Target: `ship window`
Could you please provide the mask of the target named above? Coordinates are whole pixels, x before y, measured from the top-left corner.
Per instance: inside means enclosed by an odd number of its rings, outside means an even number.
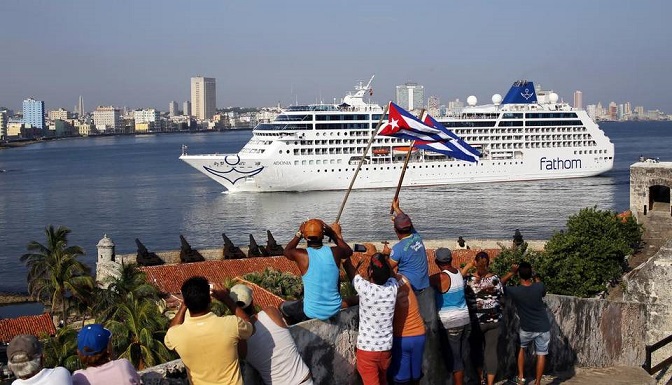
[[[313,159],[312,161],[311,159],[309,162],[309,165],[313,165],[314,163]]]

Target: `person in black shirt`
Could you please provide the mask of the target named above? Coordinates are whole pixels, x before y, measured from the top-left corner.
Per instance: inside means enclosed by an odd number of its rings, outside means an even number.
[[[546,293],[545,286],[537,277],[533,281],[532,267],[528,262],[523,262],[519,265],[512,265],[510,272],[502,278],[502,283],[506,281],[517,272],[520,279],[520,286],[505,287],[505,294],[512,299],[516,307],[520,321],[520,346],[517,363],[518,371],[517,383],[524,384],[524,363],[525,349],[533,341],[537,358],[536,368],[535,385],[540,385],[545,365],[545,358],[548,353],[548,348],[550,340],[550,324],[543,299]]]

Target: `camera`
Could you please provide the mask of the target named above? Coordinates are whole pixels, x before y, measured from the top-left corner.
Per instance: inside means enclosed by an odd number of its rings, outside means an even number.
[[[365,245],[359,244],[355,244],[354,247],[353,251],[356,252],[366,252],[366,248]]]

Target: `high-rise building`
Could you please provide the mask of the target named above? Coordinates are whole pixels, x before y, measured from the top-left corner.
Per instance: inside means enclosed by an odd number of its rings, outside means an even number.
[[[178,114],[178,103],[175,101],[171,101],[169,104],[169,115],[170,117],[177,116]]]
[[[185,101],[183,104],[183,115],[187,116],[191,116],[192,115],[191,110],[191,102],[189,101]]]
[[[403,85],[396,86],[396,98],[397,104],[401,106],[401,107],[410,111],[416,109],[423,108],[424,104],[424,86],[416,84],[418,83],[407,82]]]
[[[574,93],[574,105],[573,105],[575,109],[583,109],[582,95],[582,91],[576,90]]]
[[[6,111],[4,110],[0,110],[0,140],[3,140],[7,138],[7,127],[8,115]]]
[[[82,117],[83,119],[84,113],[85,115],[83,98],[80,94],[78,101],[78,103],[77,108],[75,112],[77,112],[78,116],[81,120]]]
[[[98,106],[94,112],[93,110],[93,118],[95,126],[98,132],[103,133],[123,133],[123,123],[120,109],[111,106],[107,107],[102,106]]]
[[[440,100],[438,96],[430,96],[428,99],[427,109],[429,114],[432,115],[438,116],[439,112]]]
[[[191,77],[191,102],[193,114],[197,119],[202,120],[211,119],[216,111],[216,83],[215,78],[199,77]]]
[[[44,105],[44,101],[40,101],[30,98],[23,101],[23,121],[26,126],[30,125],[35,128],[44,129],[45,127]]]

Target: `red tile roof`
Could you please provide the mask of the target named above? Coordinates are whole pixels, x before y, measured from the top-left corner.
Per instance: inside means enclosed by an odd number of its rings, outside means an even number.
[[[202,276],[212,282],[220,283],[228,279],[232,279],[253,272],[261,272],[269,267],[281,271],[291,273],[299,277],[300,273],[295,263],[283,257],[266,257],[262,258],[252,258],[209,261],[142,267],[139,268],[146,273],[148,282],[153,284],[161,291],[165,293],[179,293],[182,285],[185,280],[194,276]]]
[[[283,257],[266,257],[264,258],[252,258],[208,261],[200,262],[163,265],[146,267],[139,267],[146,273],[148,282],[154,284],[161,292],[173,294],[179,293],[182,283],[187,279],[194,276],[203,276],[210,281],[220,283],[226,280],[235,278],[242,280],[243,275],[253,272],[261,272],[268,268],[293,274],[299,277],[300,273],[295,263]],[[453,259],[453,266],[458,268],[472,260],[479,251],[486,251],[493,260],[500,254],[501,249],[457,249],[452,251]],[[439,272],[438,268],[434,262],[434,249],[427,249],[427,254],[430,275]],[[364,254],[354,253],[352,260],[356,266]],[[270,303],[274,303],[283,300],[268,298],[260,292],[259,296]],[[364,273],[368,265],[368,260],[359,267],[359,274]],[[259,287],[255,286],[269,295],[274,295]],[[344,271],[340,275],[345,278]],[[257,304],[261,304],[258,300]]]
[[[253,303],[257,306],[261,308],[270,307],[278,307],[284,300],[278,296],[258,285],[238,277],[236,280],[239,283],[243,284],[251,288],[253,293]]]
[[[39,337],[45,334],[51,336],[55,335],[56,329],[54,326],[51,315],[47,313],[33,316],[24,316],[8,319],[0,319],[0,342],[8,343],[13,338],[17,335],[24,334],[31,334]]]

